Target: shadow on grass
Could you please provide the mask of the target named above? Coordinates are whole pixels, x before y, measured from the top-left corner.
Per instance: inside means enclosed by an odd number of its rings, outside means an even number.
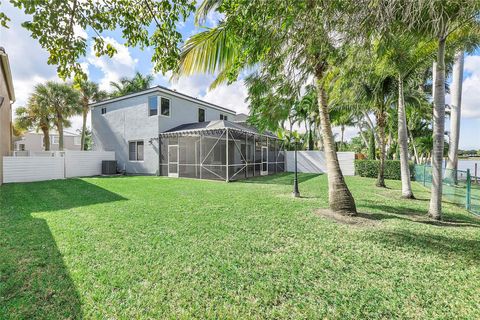
[[[361,217],[374,220],[387,220],[391,219],[406,220],[417,223],[446,227],[471,227],[480,228],[480,219],[474,217],[470,217],[465,215],[449,214],[444,215],[444,219],[441,221],[436,221],[427,217],[427,211],[415,209],[405,206],[392,206],[384,204],[379,204],[371,202],[363,205],[367,212],[371,210],[385,212],[381,213],[376,212],[365,214],[360,214]]]
[[[394,248],[401,248],[412,249],[411,252],[418,252],[416,251],[431,253],[449,260],[456,258],[469,260],[477,264],[480,258],[480,240],[468,239],[461,237],[453,237],[436,234],[417,233],[403,229],[401,232],[391,231],[386,231],[371,233],[365,236],[374,242]]]
[[[31,319],[35,318],[56,319],[77,319],[82,318],[80,297],[65,265],[62,256],[46,221],[32,216],[34,212],[49,212],[101,203],[126,200],[122,197],[97,186],[78,179],[63,180],[18,184],[9,184],[0,186],[0,319]]]
[[[249,183],[266,184],[289,185],[293,185],[294,173],[287,172],[278,173],[266,176],[262,176],[254,177],[244,180],[239,180],[238,183]],[[301,183],[305,182],[309,180],[317,177],[322,174],[310,173],[298,173],[298,182]]]

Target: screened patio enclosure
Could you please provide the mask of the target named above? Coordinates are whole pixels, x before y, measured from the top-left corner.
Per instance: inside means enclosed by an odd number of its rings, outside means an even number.
[[[283,142],[270,133],[260,133],[254,128],[242,123],[237,123],[224,120],[187,124],[179,126],[159,135],[160,176],[183,177],[203,179],[231,181],[257,176],[273,174],[284,171],[284,159]]]

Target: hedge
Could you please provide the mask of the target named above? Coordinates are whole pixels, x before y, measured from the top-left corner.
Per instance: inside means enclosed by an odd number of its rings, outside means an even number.
[[[363,177],[367,177],[376,178],[378,175],[379,164],[380,160],[355,160],[355,174]],[[399,160],[385,160],[385,167],[384,174],[386,179],[401,180],[401,169]],[[410,173],[413,177],[414,167],[413,163],[409,163],[410,167]]]

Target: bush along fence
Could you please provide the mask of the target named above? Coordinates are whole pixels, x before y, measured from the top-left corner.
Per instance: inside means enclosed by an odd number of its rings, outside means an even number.
[[[356,175],[363,177],[377,178],[378,174],[379,164],[379,160],[355,160],[355,171]],[[384,174],[386,179],[401,180],[401,176],[400,161],[398,160],[386,160],[385,165]],[[414,167],[412,163],[410,165],[410,171],[413,176]]]
[[[470,212],[475,214],[480,215],[480,186],[477,179],[472,179],[472,178],[469,168],[465,171],[461,170],[457,170],[443,169],[443,184],[442,189],[443,197],[449,201],[465,208]],[[425,187],[430,188],[432,184],[432,167],[428,165],[415,165],[414,172],[414,177],[417,182],[423,184]]]

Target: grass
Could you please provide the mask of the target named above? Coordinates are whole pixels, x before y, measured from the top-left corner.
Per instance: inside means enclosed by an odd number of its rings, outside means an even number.
[[[319,216],[314,210],[327,206],[326,176],[300,175],[302,199],[291,198],[291,174],[283,174],[233,183],[152,177],[93,178],[4,185],[0,189],[0,319],[48,319],[79,318],[92,319],[175,318],[245,318],[328,318],[349,319],[372,318],[474,319],[480,317],[480,220],[451,204],[445,204],[445,222],[436,224],[424,217],[428,204],[428,192],[418,184],[413,185],[418,200],[401,200],[400,184],[396,181],[387,181],[389,189],[376,189],[373,179],[348,177],[347,181],[355,197],[362,216],[376,224],[361,226],[344,225]]]

